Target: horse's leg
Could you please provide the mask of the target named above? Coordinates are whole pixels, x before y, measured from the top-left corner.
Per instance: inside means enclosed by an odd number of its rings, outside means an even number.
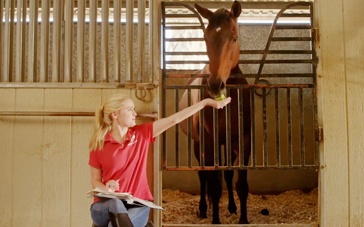
[[[205,171],[198,171],[198,173],[200,184],[200,195],[199,208],[199,212],[198,216],[201,218],[207,218],[207,212],[206,193],[206,188],[207,176],[207,172]],[[200,163],[200,149],[199,142],[194,142],[194,152],[197,159]]]
[[[212,209],[212,216],[213,216],[212,220],[212,224],[222,224],[220,223],[219,214],[219,203],[222,193],[222,188],[221,175],[222,175],[221,171],[209,171],[208,174],[208,179],[207,186],[209,198],[211,199],[213,211]]]
[[[240,209],[241,213],[239,221],[239,224],[249,224],[247,217],[247,200],[248,196],[249,188],[247,180],[247,170],[239,170],[238,173],[238,179],[236,183],[236,189],[240,202]]]
[[[207,171],[198,171],[199,178],[200,184],[200,193],[199,210],[199,217],[202,218],[206,219],[207,217],[207,211],[206,194],[206,187],[207,175]]]
[[[232,170],[225,170],[224,173],[224,177],[226,184],[228,192],[228,209],[231,214],[237,214],[237,209],[234,198],[233,189],[233,181],[234,171]]]
[[[238,179],[236,183],[236,189],[240,202],[240,209],[241,213],[239,221],[239,224],[249,224],[249,222],[247,216],[247,201],[249,190],[248,182],[247,177],[247,170],[239,170],[238,173]],[[251,137],[249,133],[248,133],[244,135],[244,165],[247,166],[249,162],[250,157],[251,149],[250,139]]]

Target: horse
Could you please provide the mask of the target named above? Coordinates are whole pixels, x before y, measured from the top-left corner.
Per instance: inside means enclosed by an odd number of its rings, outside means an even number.
[[[189,79],[187,84],[192,85],[201,85],[206,86],[201,95],[198,89],[191,89],[191,100],[192,104],[203,98],[212,98],[216,99],[222,95],[229,95],[232,99],[230,106],[230,116],[232,124],[230,128],[231,142],[231,162],[238,160],[239,151],[239,125],[237,124],[240,113],[238,107],[238,93],[237,89],[230,89],[230,93],[226,94],[228,85],[241,85],[248,84],[247,80],[243,76],[242,72],[238,64],[240,53],[238,38],[239,30],[237,19],[241,13],[241,4],[236,0],[232,5],[230,10],[223,8],[218,9],[214,12],[195,3],[195,8],[201,16],[208,20],[208,24],[204,32],[204,38],[209,61],[200,72],[209,75],[208,77],[197,77]],[[219,203],[222,193],[222,173],[218,170],[199,170],[200,189],[199,218],[207,218],[207,214],[206,191],[212,206],[212,224],[220,224],[219,211]],[[214,166],[214,159],[213,130],[214,125],[213,116],[213,111],[218,111],[218,133],[219,149],[227,143],[226,138],[226,131],[225,110],[215,110],[211,107],[206,107],[203,112],[204,114],[203,118],[204,152],[205,166]],[[243,123],[244,165],[248,165],[251,149],[251,130],[250,107],[250,93],[249,89],[245,87],[242,92],[241,102],[243,102]],[[247,201],[249,189],[248,185],[246,169],[238,169],[238,178],[235,186],[240,203],[240,212],[239,224],[249,224],[247,216]],[[234,200],[233,191],[233,180],[234,170],[231,168],[224,170],[224,176],[227,187],[229,200],[228,203],[228,209],[230,213],[237,213],[237,208]],[[201,165],[200,149],[199,118],[199,113],[192,116],[192,135],[194,151],[196,157]],[[178,106],[180,110],[186,108],[188,104],[188,94],[186,90],[182,96]],[[185,134],[187,134],[187,121],[182,121],[180,126]]]

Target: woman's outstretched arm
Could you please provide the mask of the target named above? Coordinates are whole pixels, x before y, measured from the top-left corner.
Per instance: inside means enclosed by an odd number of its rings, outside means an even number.
[[[164,118],[162,118],[153,122],[153,137],[155,137],[159,135],[169,128],[177,124],[191,116],[207,106],[210,106],[215,108],[220,109],[224,107],[229,103],[231,102],[231,98],[229,97],[217,102],[216,100],[210,98],[204,99],[199,102],[184,109],[176,113]]]

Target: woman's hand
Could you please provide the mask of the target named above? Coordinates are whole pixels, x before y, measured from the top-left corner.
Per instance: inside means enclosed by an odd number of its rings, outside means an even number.
[[[114,192],[118,190],[119,190],[119,182],[114,180],[111,180],[107,182],[106,185],[108,192]]]
[[[215,108],[220,109],[224,107],[231,102],[231,97],[226,97],[228,98],[225,98],[221,100],[216,100],[209,98],[208,101],[208,105]]]

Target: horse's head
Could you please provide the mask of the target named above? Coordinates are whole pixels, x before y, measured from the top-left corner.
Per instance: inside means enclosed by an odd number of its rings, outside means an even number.
[[[226,95],[226,82],[230,74],[231,69],[235,67],[238,63],[240,50],[238,40],[238,34],[239,30],[237,20],[241,12],[241,6],[239,2],[235,1],[232,5],[230,11],[226,9],[219,9],[214,12],[212,12],[208,9],[195,4],[195,7],[202,17],[208,19],[208,25],[204,33],[204,37],[206,44],[207,53],[209,60],[209,66],[210,76],[207,82],[207,89],[210,95],[214,98],[218,97],[222,94]]]

